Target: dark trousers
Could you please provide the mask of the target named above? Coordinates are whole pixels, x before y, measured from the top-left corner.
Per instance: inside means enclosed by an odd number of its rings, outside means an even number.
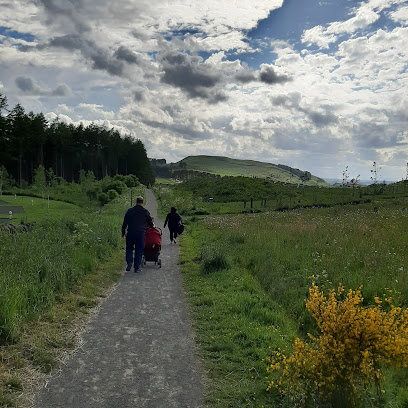
[[[132,234],[131,236],[127,235],[126,238],[126,261],[127,265],[133,265],[136,270],[141,266],[142,258],[144,252],[145,236],[145,231],[143,230]],[[134,251],[134,256],[132,255]]]
[[[178,235],[177,230],[178,229],[170,229],[169,227],[170,235],[170,240],[173,241],[173,238],[176,239]]]

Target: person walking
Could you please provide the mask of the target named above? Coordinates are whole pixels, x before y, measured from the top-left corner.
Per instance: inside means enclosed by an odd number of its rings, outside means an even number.
[[[182,218],[181,217],[177,212],[176,208],[175,207],[171,207],[170,213],[167,214],[164,225],[164,229],[165,228],[167,224],[170,232],[170,237],[171,243],[176,243],[176,239],[178,234],[178,230],[179,222],[180,224]]]
[[[125,255],[127,266],[125,271],[130,271],[133,264],[135,273],[140,271],[144,249],[145,239],[145,231],[147,227],[151,227],[153,224],[149,211],[143,207],[143,197],[139,196],[136,200],[136,205],[133,207],[128,209],[125,214],[122,226],[122,238],[126,237],[126,250]]]

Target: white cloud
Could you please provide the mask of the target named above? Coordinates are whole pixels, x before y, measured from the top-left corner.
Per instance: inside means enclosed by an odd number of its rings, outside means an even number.
[[[67,123],[102,124],[115,127],[125,134],[130,133],[144,142],[151,157],[164,157],[168,160],[178,160],[190,154],[213,154],[278,162],[313,171],[319,175],[335,176],[337,163],[355,164],[358,173],[372,160],[379,159],[388,162],[390,171],[407,155],[406,146],[400,143],[395,147],[397,132],[408,127],[408,99],[405,94],[408,87],[408,35],[406,2],[399,0],[374,0],[358,3],[345,21],[335,21],[325,25],[312,25],[303,34],[303,43],[294,44],[278,39],[258,38],[252,44],[247,36],[271,11],[284,5],[282,0],[241,0],[232,2],[187,0],[120,0],[112,2],[105,0],[76,2],[61,0],[27,2],[27,8],[20,10],[21,0],[9,0],[7,8],[0,4],[0,25],[34,36],[34,41],[4,36],[0,45],[0,88],[12,103],[20,103],[28,109],[43,110],[49,119],[59,118]],[[367,31],[380,17],[389,17],[395,24]],[[64,94],[63,84],[69,89],[63,99],[52,97],[52,92]],[[254,49],[261,44],[268,49],[265,53]],[[321,49],[307,48],[306,44],[316,44]]]
[[[395,11],[390,13],[390,17],[395,21],[405,25],[408,25],[408,5],[404,5],[400,7]]]
[[[326,28],[320,25],[304,31],[301,41],[310,45],[315,44],[323,49],[327,49],[333,43],[337,41],[340,35],[347,34],[352,34],[360,30],[368,27],[379,19],[381,11],[390,7],[395,4],[399,4],[403,0],[390,0],[386,1],[382,0],[371,0],[366,3],[362,2],[359,7],[356,8],[352,17],[344,21],[338,21],[328,24]],[[399,14],[393,14],[394,18],[398,18]]]

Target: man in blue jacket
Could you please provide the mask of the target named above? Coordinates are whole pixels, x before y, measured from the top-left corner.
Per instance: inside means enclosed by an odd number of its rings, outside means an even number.
[[[126,237],[126,262],[127,264],[126,271],[130,271],[133,264],[135,273],[136,272],[140,271],[143,253],[144,252],[145,234],[146,227],[153,225],[152,219],[148,210],[143,207],[143,197],[138,196],[136,200],[136,205],[133,207],[128,209],[124,217],[124,220],[122,226],[122,237]],[[127,228],[127,234],[125,233]],[[134,252],[134,258],[133,255],[133,250]]]

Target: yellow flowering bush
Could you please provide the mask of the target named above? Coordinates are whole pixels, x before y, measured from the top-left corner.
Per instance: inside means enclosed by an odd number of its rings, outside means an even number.
[[[335,395],[343,394],[347,396],[347,406],[352,406],[369,387],[374,386],[379,396],[382,394],[381,382],[384,378],[382,370],[387,365],[408,366],[408,310],[393,306],[391,297],[382,301],[376,296],[374,306],[363,306],[361,287],[357,290],[349,290],[346,294],[342,284],[335,290],[331,290],[326,297],[314,283],[309,290],[309,297],[306,303],[306,307],[316,321],[320,334],[316,336],[309,334],[310,342],[305,342],[297,338],[294,343],[293,354],[286,356],[284,352],[277,349],[268,360],[268,389],[276,388],[283,394],[287,393],[301,405],[306,406],[312,401],[331,401]]]

